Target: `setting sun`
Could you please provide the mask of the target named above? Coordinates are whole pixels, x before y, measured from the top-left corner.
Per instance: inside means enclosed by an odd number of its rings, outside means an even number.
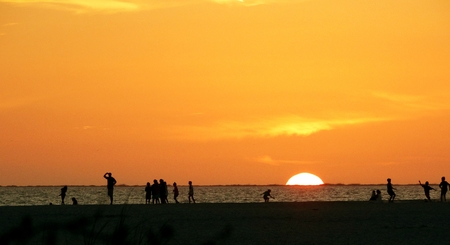
[[[302,173],[295,175],[289,179],[286,185],[321,185],[325,183],[317,176],[313,174],[307,173]]]

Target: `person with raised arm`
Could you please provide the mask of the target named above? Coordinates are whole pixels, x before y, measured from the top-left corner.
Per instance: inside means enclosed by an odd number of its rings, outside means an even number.
[[[420,180],[419,179],[419,183],[424,189],[425,195],[427,199],[427,200],[431,202],[430,194],[430,190],[436,190],[430,186],[429,187],[429,182],[427,181],[426,180],[425,184],[422,184]]]
[[[107,180],[107,185],[108,195],[110,199],[110,205],[114,204],[113,203],[113,199],[114,185],[118,182],[112,177],[112,173],[108,172],[106,173],[105,173],[103,177]]]

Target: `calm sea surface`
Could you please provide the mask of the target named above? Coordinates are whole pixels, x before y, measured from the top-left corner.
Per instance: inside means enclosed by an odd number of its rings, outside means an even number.
[[[195,198],[197,203],[246,203],[263,202],[262,193],[268,189],[272,189],[272,195],[276,198],[269,200],[275,202],[297,202],[320,201],[367,201],[370,197],[372,190],[381,189],[384,201],[388,198],[385,185],[326,185],[322,186],[195,186]],[[60,204],[60,190],[63,186],[48,186],[44,187],[0,187],[0,206],[48,205],[49,203]],[[87,204],[91,205],[96,204],[109,204],[106,187],[88,186],[69,186],[65,202],[71,204],[71,198],[74,197],[78,200],[79,205]],[[144,186],[116,186],[114,192],[114,204],[141,204],[145,203],[145,197]],[[398,200],[421,200],[425,199],[423,188],[418,185],[395,185]],[[177,199],[182,203],[188,203],[187,195],[188,191],[188,186],[179,186],[180,195]],[[431,195],[432,199],[438,200],[440,196],[439,186],[431,185],[438,191],[431,191]],[[174,203],[172,196],[172,187],[169,187],[169,203]]]

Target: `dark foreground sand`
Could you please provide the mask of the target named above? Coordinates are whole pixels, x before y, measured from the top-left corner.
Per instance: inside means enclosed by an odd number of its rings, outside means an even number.
[[[0,207],[0,244],[29,244],[450,244],[450,203],[427,203],[423,201],[402,201],[393,203],[350,202],[261,203],[241,204],[189,204],[147,205],[121,205],[105,206],[101,205],[57,206]]]

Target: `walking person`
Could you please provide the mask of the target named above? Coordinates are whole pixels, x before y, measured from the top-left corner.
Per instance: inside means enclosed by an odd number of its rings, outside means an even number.
[[[187,182],[189,183],[189,190],[188,195],[189,203],[191,203],[191,198],[192,200],[192,202],[195,203],[194,194],[194,189],[192,183],[192,181]]]
[[[174,199],[176,203],[179,203],[177,199],[177,198],[179,194],[178,188],[176,182],[174,182],[173,184],[174,190],[173,188]]]
[[[114,204],[113,203],[113,199],[114,185],[118,182],[116,182],[115,178],[112,177],[112,173],[109,172],[105,173],[103,177],[107,180],[107,185],[108,195],[110,199],[110,205]]]

